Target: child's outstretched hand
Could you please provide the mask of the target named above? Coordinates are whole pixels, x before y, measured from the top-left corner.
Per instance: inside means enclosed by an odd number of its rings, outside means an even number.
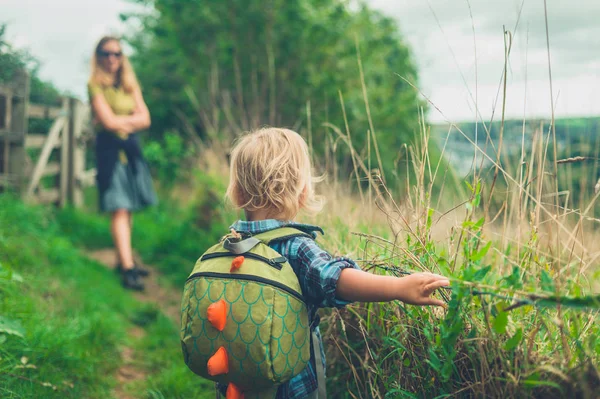
[[[399,300],[409,304],[424,306],[430,305],[445,306],[444,301],[430,297],[435,290],[450,285],[449,279],[440,275],[429,273],[417,273],[402,277],[376,275],[360,270],[348,268],[341,271],[336,288],[336,297],[349,301],[376,302]]]
[[[438,288],[449,286],[450,282],[446,277],[439,275],[425,272],[423,273],[416,273],[398,279],[398,299],[408,304],[424,306],[432,305],[439,306],[444,306],[446,305],[444,301],[430,297]]]

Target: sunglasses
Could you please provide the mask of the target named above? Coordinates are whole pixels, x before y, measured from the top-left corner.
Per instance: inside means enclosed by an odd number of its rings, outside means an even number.
[[[122,54],[122,52],[117,52],[103,51],[99,51],[99,53],[98,53],[100,57],[107,58],[111,56],[113,56],[117,58],[121,58]]]

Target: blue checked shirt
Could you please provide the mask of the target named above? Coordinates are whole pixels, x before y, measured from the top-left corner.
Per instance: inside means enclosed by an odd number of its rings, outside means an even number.
[[[351,302],[336,298],[335,291],[341,271],[346,268],[360,268],[351,259],[340,257],[335,259],[328,253],[320,248],[313,240],[306,237],[295,237],[285,241],[277,241],[270,245],[275,250],[287,258],[299,280],[303,294],[307,302],[310,320],[314,320],[319,308],[328,307],[342,307]],[[297,399],[304,398],[317,389],[317,379],[315,369],[315,359],[311,353],[311,360],[306,369],[286,383],[281,385],[277,392],[276,399]],[[307,233],[316,238],[318,232],[324,233],[320,227],[292,222],[286,222],[273,219],[256,221],[238,221],[230,227],[239,232],[247,232],[254,235],[282,227],[292,227]],[[311,329],[316,332],[323,361],[323,367],[325,367],[325,354],[318,325],[311,325]]]

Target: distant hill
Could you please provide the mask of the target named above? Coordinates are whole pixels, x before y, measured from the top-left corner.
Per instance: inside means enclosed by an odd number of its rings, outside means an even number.
[[[578,207],[585,208],[594,199],[596,185],[600,183],[599,177],[600,169],[600,117],[566,118],[556,120],[555,125],[557,149],[557,160],[572,159],[558,164],[558,189],[562,206],[567,208]],[[458,176],[466,177],[473,172],[474,164],[481,172],[480,177],[490,182],[494,175],[491,168],[493,164],[490,159],[496,160],[500,139],[501,122],[495,122],[488,126],[489,136],[481,123],[463,122],[451,128],[448,124],[440,124],[432,126],[431,136],[444,151],[444,158],[448,161]],[[541,158],[534,157],[533,162],[531,156],[535,144],[546,154],[545,169],[547,177],[551,180],[553,175],[553,163],[554,157],[553,140],[550,121],[543,119],[525,120],[506,120],[502,137],[502,145],[500,164],[515,179],[520,172],[532,171],[528,168],[534,167],[533,176],[537,175]],[[600,203],[595,202],[593,213],[600,214]],[[498,184],[506,187],[504,179],[499,179]],[[476,153],[474,143],[476,141],[480,149]],[[522,151],[525,155],[523,165],[521,159]],[[543,142],[539,141],[541,132],[543,136]],[[579,159],[573,157],[585,157]]]
[[[489,134],[489,138],[483,123],[467,122],[461,122],[451,129],[449,124],[436,124],[431,127],[431,135],[442,147],[447,137],[448,138],[445,155],[455,167],[458,173],[467,173],[470,167],[474,152],[473,141],[492,158],[496,158],[496,149],[500,141],[501,121],[496,121],[491,124],[485,123]],[[557,148],[561,158],[584,156],[597,158],[600,145],[600,117],[590,117],[586,118],[565,118],[555,120],[555,125]],[[550,137],[550,145],[552,145],[551,126],[549,119],[531,119],[524,122],[520,120],[508,120],[504,122],[504,130],[502,136],[502,160],[520,155],[522,146],[524,147],[526,153],[530,153],[534,135],[543,132],[545,141]],[[484,166],[490,163],[484,161]],[[450,130],[450,136],[446,136]],[[481,153],[477,156],[481,159]]]
[[[587,118],[564,118],[555,120],[557,141],[562,141],[566,140],[589,141],[589,137],[596,137],[600,130],[600,117],[589,117]],[[548,133],[550,128],[550,119],[531,119],[524,122],[521,120],[505,120],[504,125],[503,140],[511,141],[518,139],[520,140],[524,131],[526,140],[531,137],[533,133],[543,127],[545,133]],[[485,140],[486,134],[483,123],[467,122],[462,122],[455,125],[461,130],[473,141],[476,136],[476,129],[478,138]],[[486,123],[490,136],[494,142],[498,141],[501,128],[501,121],[494,121],[492,124]],[[449,124],[438,124],[432,126],[432,135],[445,138],[449,128]],[[468,140],[457,131],[453,138],[454,141],[463,141],[468,144]]]

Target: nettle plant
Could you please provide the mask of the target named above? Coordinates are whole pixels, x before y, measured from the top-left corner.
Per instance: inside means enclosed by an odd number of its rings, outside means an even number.
[[[561,397],[565,395],[590,393],[599,380],[595,365],[600,351],[597,322],[598,298],[586,294],[577,278],[559,280],[555,261],[541,250],[537,229],[533,223],[526,243],[516,250],[514,245],[502,246],[486,238],[487,222],[481,211],[482,185],[478,183],[468,187],[471,193],[462,222],[452,230],[447,244],[440,244],[431,239],[434,210],[427,206],[412,214],[422,215],[421,221],[394,236],[404,238],[401,244],[379,237],[366,235],[363,260],[365,267],[399,276],[416,271],[431,271],[449,276],[452,282],[451,290],[442,290],[438,293],[447,301],[446,309],[406,306],[400,303],[358,305],[331,315],[325,335],[333,344],[334,381],[333,386],[341,392],[352,392],[355,397],[481,397],[491,395],[497,397]]]

